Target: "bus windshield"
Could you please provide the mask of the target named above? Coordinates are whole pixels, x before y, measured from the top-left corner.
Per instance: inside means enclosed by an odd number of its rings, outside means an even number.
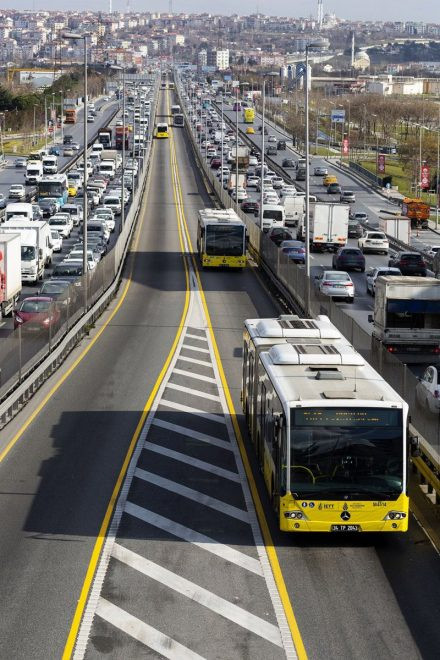
[[[207,225],[206,230],[205,249],[207,255],[241,256],[244,252],[244,226]]]
[[[385,408],[321,408],[291,409],[291,435],[290,439],[291,461],[291,480],[290,489],[296,498],[341,500],[352,499],[370,500],[395,499],[403,492],[403,430],[401,410]]]

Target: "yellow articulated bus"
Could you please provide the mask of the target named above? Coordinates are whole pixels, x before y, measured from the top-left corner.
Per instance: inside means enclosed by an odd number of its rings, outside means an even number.
[[[245,123],[249,124],[253,124],[255,116],[255,110],[252,108],[244,108],[243,112],[244,122]]]
[[[246,266],[246,227],[244,223],[232,209],[221,209],[207,208],[198,211],[197,247],[202,267],[223,267],[241,269]]]
[[[167,138],[169,137],[168,128],[168,124],[166,123],[158,123],[156,126],[156,130],[155,134],[157,139]]]
[[[310,320],[287,314],[276,319],[250,319],[245,321],[244,332],[242,399],[250,434],[281,530],[291,532],[405,532],[408,528],[409,499],[407,493],[408,449],[417,447],[417,439],[408,437],[408,406],[338,331],[325,315]]]

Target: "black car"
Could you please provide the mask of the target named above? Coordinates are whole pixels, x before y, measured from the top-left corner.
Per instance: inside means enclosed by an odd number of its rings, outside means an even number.
[[[244,213],[257,215],[259,212],[259,206],[258,202],[248,201],[246,201],[241,204],[241,209]]]
[[[336,270],[346,270],[344,271],[359,269],[361,273],[365,271],[365,257],[360,249],[349,247],[341,247],[332,258],[332,267]]]
[[[49,199],[45,200],[46,199],[43,199],[38,202],[38,204],[41,210],[43,217],[44,218],[48,218],[55,214],[57,210],[57,206],[55,202]]]
[[[393,258],[389,259],[388,266],[399,268],[403,276],[404,275],[409,275],[426,277],[427,273],[427,267],[422,255],[416,252],[401,252],[396,254]]]
[[[285,158],[282,162],[282,167],[285,168],[290,168],[294,169],[296,167],[296,163],[294,159],[289,158]]]
[[[363,234],[363,229],[359,222],[356,220],[349,220],[348,225],[348,237],[351,238],[360,238]]]
[[[50,279],[50,280],[45,281],[38,295],[46,296],[58,301],[60,304],[69,305],[73,302],[74,292],[74,287],[70,288],[71,282],[59,279]]]
[[[64,135],[63,140],[63,145],[70,145],[73,141],[73,136],[71,135]]]
[[[279,247],[283,241],[295,239],[295,235],[292,231],[287,228],[283,227],[274,227],[268,230],[267,236]]]
[[[278,140],[277,147],[278,150],[286,150],[286,141],[284,140]]]
[[[277,150],[276,146],[268,146],[266,150],[266,154],[270,156],[271,155],[277,155]]]

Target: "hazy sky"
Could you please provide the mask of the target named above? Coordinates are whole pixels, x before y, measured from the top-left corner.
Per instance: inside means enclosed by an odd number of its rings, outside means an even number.
[[[339,17],[378,20],[421,20],[428,22],[440,23],[440,0],[425,0],[416,2],[415,0],[365,0],[361,2],[357,0],[324,0],[324,12],[334,11]],[[234,0],[222,0],[219,7],[207,0],[172,0],[174,12],[185,11],[203,12],[208,11],[220,11],[224,14],[234,13],[238,10],[244,14],[254,13],[257,9],[261,12],[272,15],[286,15],[294,17],[316,15],[317,0],[270,0],[242,0],[239,4]],[[64,9],[73,8],[72,4],[62,0],[2,0],[0,6],[5,8],[26,9]],[[152,0],[146,4],[144,0],[129,0],[132,10],[139,11],[166,11],[169,5],[168,0]],[[78,0],[74,4],[75,9],[107,10],[109,5],[108,0]],[[124,10],[127,5],[127,0],[113,0],[113,10]]]

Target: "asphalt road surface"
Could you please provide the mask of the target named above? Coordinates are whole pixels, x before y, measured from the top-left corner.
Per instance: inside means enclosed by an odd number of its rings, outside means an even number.
[[[20,659],[58,657],[73,647],[96,565],[99,570],[80,635],[81,651],[87,658],[188,657],[228,658],[275,658],[293,655],[286,641],[283,612],[273,583],[236,448],[213,344],[214,338],[240,424],[241,353],[243,320],[248,317],[277,315],[280,311],[251,267],[241,274],[221,271],[200,273],[206,306],[190,261],[180,254],[189,250],[183,214],[194,246],[197,208],[211,205],[183,130],[175,129],[171,140],[155,140],[150,180],[138,230],[117,300],[54,378],[44,386],[28,407],[1,433],[0,450],[13,439],[15,444],[0,463],[2,533],[0,537],[0,590],[2,597],[0,624],[0,657]],[[440,559],[413,519],[408,534],[401,536],[289,536],[278,533],[252,455],[248,450],[287,588],[309,658],[437,658],[440,645]],[[102,556],[95,542],[105,532],[113,509],[106,509],[121,487],[118,479],[131,442],[140,436],[116,517]],[[166,111],[166,94],[162,94],[162,112]]]

